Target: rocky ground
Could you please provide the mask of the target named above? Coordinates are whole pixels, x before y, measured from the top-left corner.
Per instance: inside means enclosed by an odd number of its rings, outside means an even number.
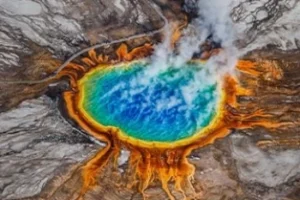
[[[80,186],[78,171],[80,166],[102,146],[96,141],[76,129],[61,115],[59,95],[67,87],[67,83],[52,84],[48,82],[32,83],[23,83],[17,81],[41,80],[52,75],[60,64],[76,52],[93,44],[114,40],[157,29],[163,26],[163,20],[148,2],[157,4],[169,21],[183,20],[185,11],[191,16],[196,15],[196,0],[176,1],[157,0],[153,1],[121,0],[88,0],[84,1],[74,0],[0,0],[0,199],[60,199],[65,200],[72,199],[72,195]],[[228,137],[218,141],[214,144],[193,152],[189,160],[196,166],[194,187],[200,194],[199,199],[220,200],[230,199],[243,200],[300,200],[300,151],[299,144],[262,148],[256,145],[260,138],[272,138],[268,130],[256,128],[251,130],[235,131]],[[281,83],[298,91],[300,44],[300,3],[296,0],[233,0],[230,9],[232,18],[239,30],[237,43],[242,51],[256,50],[246,54],[248,58],[266,58],[280,60],[292,60],[292,64],[285,66],[286,62],[282,62],[287,77],[294,80]],[[129,199],[142,199],[141,195],[133,190],[118,185],[122,177],[108,166],[101,178],[101,185],[93,192],[86,199]],[[156,182],[146,191],[150,199],[166,199],[165,194]],[[280,99],[294,109],[299,105],[299,92]],[[300,140],[297,127],[292,134],[286,133],[288,139]],[[126,166],[125,160],[120,160],[120,171]],[[179,199],[183,197],[173,191]],[[126,151],[122,158],[126,160]]]

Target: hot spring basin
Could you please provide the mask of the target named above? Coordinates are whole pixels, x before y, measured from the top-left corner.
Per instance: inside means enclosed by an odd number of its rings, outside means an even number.
[[[129,63],[123,63],[116,65],[104,67],[97,67],[89,72],[81,79],[79,83],[81,90],[80,106],[90,119],[102,126],[109,127],[115,127],[121,130],[121,133],[133,139],[141,140],[147,142],[156,142],[171,143],[182,139],[186,139],[200,133],[203,128],[207,127],[215,116],[219,96],[216,82],[207,81],[210,75],[202,62],[191,62],[177,67],[169,66],[165,71],[161,72],[153,71],[153,67],[145,61],[142,60]]]

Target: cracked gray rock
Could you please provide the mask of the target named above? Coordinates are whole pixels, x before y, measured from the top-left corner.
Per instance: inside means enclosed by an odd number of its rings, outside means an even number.
[[[55,0],[44,0],[40,1],[28,0],[0,0],[0,77],[2,72],[11,72],[9,73],[2,73],[3,76],[11,76],[14,69],[22,68],[22,58],[35,53],[33,49],[36,45],[46,48],[56,57],[63,60],[91,43],[100,43],[105,41],[109,41],[126,37],[153,29],[153,27],[159,26],[161,21],[160,17],[154,14],[154,10],[147,1],[125,0],[102,1],[94,0],[88,0],[84,1],[76,0],[69,0],[65,1]]]
[[[296,189],[289,186],[298,184],[300,180],[300,149],[263,150],[256,146],[254,141],[248,135],[241,133],[243,134],[234,134],[229,137],[230,143],[231,155],[235,162],[238,178],[247,193],[249,197],[256,199],[272,200],[277,199],[289,199],[288,196]]]
[[[250,1],[244,0],[232,9],[232,18],[236,25],[236,29],[239,30],[240,40],[245,48],[246,45],[248,49],[254,50],[268,45],[272,45],[278,48],[285,50],[298,49],[300,48],[299,43],[300,37],[299,33],[300,25],[300,7],[299,0],[268,0],[258,1],[260,0]]]
[[[99,146],[94,144],[85,136],[75,131],[59,114],[56,107],[56,103],[46,96],[43,96],[37,99],[25,101],[16,108],[10,111],[0,114],[0,192],[0,199],[15,199],[33,196],[40,193],[47,182],[66,169],[85,160],[88,156],[92,155]]]
[[[271,45],[279,49],[285,50],[300,49],[299,43],[300,39],[299,31],[300,27],[300,5],[299,0],[223,0],[229,2],[227,7],[223,8],[229,10],[232,20],[234,23],[233,28],[236,32],[236,42],[239,49],[245,52],[265,47]],[[184,9],[188,12],[192,13],[192,15],[197,15],[197,12],[201,12],[198,3],[204,0],[185,0],[185,4]]]

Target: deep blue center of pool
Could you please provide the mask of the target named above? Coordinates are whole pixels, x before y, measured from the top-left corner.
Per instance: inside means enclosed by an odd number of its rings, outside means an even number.
[[[149,77],[152,65],[142,62],[135,62],[126,67],[121,64],[108,69],[96,70],[89,74],[82,82],[84,91],[83,104],[83,108],[94,120],[103,125],[108,126],[114,126],[119,128],[128,136],[145,141],[171,142],[192,136],[208,125],[215,115],[218,97],[217,92],[217,83],[207,81],[210,73],[199,62],[191,63],[187,63],[179,67],[174,67],[170,66],[165,70]]]

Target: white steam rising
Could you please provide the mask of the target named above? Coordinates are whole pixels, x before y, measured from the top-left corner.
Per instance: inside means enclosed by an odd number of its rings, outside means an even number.
[[[233,73],[234,67],[236,63],[238,56],[237,50],[233,42],[236,40],[236,34],[232,20],[230,16],[232,5],[232,0],[198,0],[198,6],[199,10],[198,11],[199,17],[193,21],[191,25],[196,30],[197,36],[192,39],[190,35],[186,35],[190,39],[184,39],[180,47],[180,52],[185,52],[190,51],[186,46],[193,50],[200,46],[209,36],[214,41],[218,43],[222,46],[222,51],[216,55],[211,57],[208,61],[206,65],[210,69],[212,74],[218,77],[218,79],[226,73]],[[185,41],[190,41],[188,40],[195,40],[199,42],[192,42],[191,45],[184,45]],[[188,57],[187,60],[191,59],[191,57]]]
[[[230,14],[232,6],[232,0],[201,0],[198,2],[199,12],[199,17],[192,22],[183,32],[183,36],[178,43],[176,55],[171,48],[171,28],[167,27],[165,31],[165,38],[164,42],[156,46],[154,53],[151,59],[152,66],[147,70],[146,77],[153,77],[162,72],[167,70],[170,66],[175,67],[179,67],[191,59],[195,53],[199,53],[200,49],[200,45],[204,43],[210,35],[212,40],[222,45],[222,51],[216,55],[211,57],[206,63],[206,67],[210,72],[212,79],[217,80],[226,73],[233,73],[238,56],[238,51],[234,44],[236,39],[236,35]]]
[[[204,43],[210,35],[212,40],[218,43],[222,46],[222,51],[215,55],[210,57],[208,61],[203,64],[205,69],[197,71],[193,78],[188,84],[176,89],[176,93],[180,93],[183,97],[188,109],[193,110],[193,100],[199,95],[199,91],[203,90],[209,86],[213,85],[221,81],[225,73],[233,73],[237,58],[237,51],[234,45],[235,37],[235,33],[230,15],[230,4],[231,0],[199,0],[199,18],[195,19],[183,32],[183,36],[180,40],[176,48],[176,53],[171,47],[171,40],[172,32],[170,27],[166,25],[165,32],[165,38],[163,42],[155,46],[154,52],[150,59],[151,66],[147,67],[144,72],[133,78],[130,83],[130,87],[134,95],[138,91],[142,91],[147,90],[147,93],[143,92],[144,95],[152,95],[154,89],[150,87],[159,81],[157,78],[160,74],[172,68],[184,67],[186,62],[191,60],[194,54],[200,52],[200,45]],[[156,103],[156,109],[162,110],[169,109],[178,104],[183,99],[177,99],[180,95],[173,95],[166,97],[162,97],[156,102],[149,102],[151,98],[144,97],[149,100],[145,105]],[[129,94],[122,97],[127,100],[132,97],[131,92]],[[212,100],[211,105],[207,106],[211,109],[216,103]],[[216,91],[215,96],[218,96],[218,91]],[[119,87],[117,84],[115,87]]]
[[[165,38],[163,42],[155,47],[154,53],[150,59],[151,66],[147,68],[143,74],[136,78],[135,83],[142,83],[145,88],[155,82],[158,75],[166,71],[171,67],[176,68],[183,67],[186,62],[192,59],[193,55],[200,52],[200,47],[208,38],[221,46],[222,50],[215,55],[211,56],[205,64],[205,70],[200,71],[195,74],[195,78],[186,85],[178,89],[183,96],[187,105],[191,105],[194,98],[205,86],[214,84],[221,80],[225,73],[234,74],[235,65],[239,57],[256,48],[264,46],[275,37],[270,37],[276,33],[270,33],[265,36],[258,37],[257,41],[241,49],[236,48],[235,42],[245,36],[246,27],[233,23],[231,16],[232,9],[240,3],[240,1],[232,0],[198,0],[198,11],[199,17],[193,20],[183,32],[183,36],[177,44],[175,53],[171,46],[171,38],[172,32],[170,27],[166,25],[165,34]],[[162,99],[166,102],[159,101],[157,108],[161,109],[173,107],[178,101],[172,96]],[[278,21],[279,23],[289,16],[295,17],[299,11],[300,4],[299,6],[294,8],[289,14],[286,13],[283,18]],[[297,35],[290,31],[293,37]],[[294,20],[288,18],[290,22]],[[133,89],[137,85],[132,85]],[[151,89],[148,94],[151,95]],[[268,41],[266,38],[268,35]],[[258,39],[263,38],[263,40]]]
[[[201,30],[203,32],[207,34],[213,34],[213,40],[221,43],[223,48],[231,48],[235,39],[236,39],[234,30],[232,20],[230,16],[232,0],[212,0],[208,1],[204,0],[199,0],[199,13],[200,17],[196,20],[196,24]]]

